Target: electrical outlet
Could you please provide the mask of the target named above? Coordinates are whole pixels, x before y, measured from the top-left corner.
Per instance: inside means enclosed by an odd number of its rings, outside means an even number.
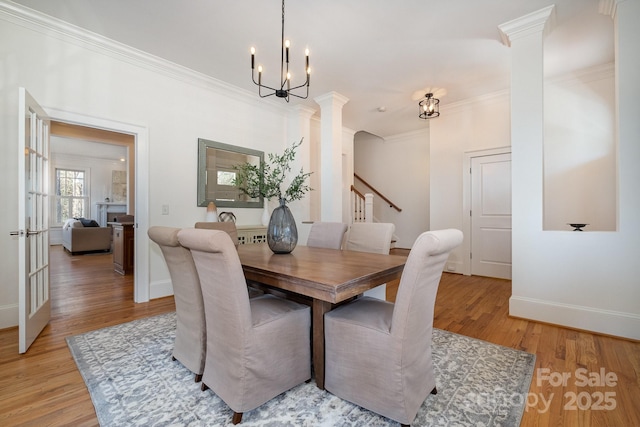
[[[169,215],[169,205],[162,205],[162,215]]]

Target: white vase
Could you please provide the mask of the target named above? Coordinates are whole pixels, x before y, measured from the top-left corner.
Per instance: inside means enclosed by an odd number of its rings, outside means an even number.
[[[216,204],[215,206],[214,202],[210,202],[207,207],[207,211],[205,217],[205,221],[208,222],[218,222],[218,218]]]
[[[261,222],[263,226],[268,226],[270,219],[270,214],[268,208],[267,202],[265,201],[262,215],[261,220]]]

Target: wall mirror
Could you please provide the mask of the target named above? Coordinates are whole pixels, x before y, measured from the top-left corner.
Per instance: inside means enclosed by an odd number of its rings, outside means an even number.
[[[204,139],[198,139],[198,206],[207,206],[212,200],[217,207],[263,208],[263,197],[252,198],[241,192],[233,183],[237,172],[233,166],[248,162],[257,166],[264,160],[264,153],[260,151],[221,143]]]

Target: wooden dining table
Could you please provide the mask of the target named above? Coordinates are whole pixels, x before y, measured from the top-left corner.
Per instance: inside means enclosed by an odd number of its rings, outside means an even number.
[[[335,306],[377,286],[400,278],[406,261],[406,255],[392,255],[319,248],[298,245],[290,254],[274,254],[266,244],[238,245],[238,253],[247,281],[259,284],[288,294],[310,302],[312,315],[312,345],[313,365],[316,383],[320,389],[324,389],[324,314]]]

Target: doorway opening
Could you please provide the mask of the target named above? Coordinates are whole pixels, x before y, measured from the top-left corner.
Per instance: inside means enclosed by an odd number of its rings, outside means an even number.
[[[135,214],[134,239],[134,289],[133,293],[135,302],[146,302],[150,300],[149,271],[149,241],[145,238],[148,227],[148,197],[149,191],[148,172],[148,131],[146,127],[78,114],[47,107],[47,112],[52,122],[60,123],[60,128],[56,132],[77,132],[89,132],[93,138],[100,137],[110,139],[112,144],[125,144],[129,153],[127,207],[130,213]],[[127,139],[133,139],[130,145]]]

